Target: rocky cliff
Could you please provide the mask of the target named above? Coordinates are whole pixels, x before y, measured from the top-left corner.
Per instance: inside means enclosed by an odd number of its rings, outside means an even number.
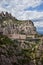
[[[22,21],[18,20],[9,13],[8,12],[4,13],[2,13],[4,12],[0,13],[0,33],[4,34],[5,35],[12,34],[16,33],[14,34],[26,34],[24,35],[36,34],[36,28],[34,26],[33,22],[30,20],[24,20]]]
[[[37,39],[33,38],[34,37],[33,36],[37,34],[36,29],[34,26],[33,22],[30,20],[24,20],[22,21],[18,20],[10,14],[8,12],[4,13],[3,13],[4,12],[0,13],[0,65],[43,65],[43,40],[41,39]],[[10,39],[11,37],[15,39],[14,40]],[[32,38],[29,38],[31,37],[32,35]]]

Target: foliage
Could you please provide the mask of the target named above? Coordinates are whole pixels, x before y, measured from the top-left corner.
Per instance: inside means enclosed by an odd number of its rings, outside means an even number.
[[[8,49],[6,46],[6,52],[3,54],[7,55],[6,54],[10,57],[14,55],[17,57],[17,62],[18,60],[19,65],[24,65],[25,64],[29,65],[30,62],[31,64],[31,60],[34,64],[35,65],[39,65],[39,63],[42,65],[43,65],[43,50],[42,52],[39,48],[41,44],[41,42],[40,41],[36,42],[32,43],[34,42],[29,43],[29,40],[28,42],[24,42],[25,45],[28,45],[28,48],[21,48],[19,44],[20,44],[22,43],[17,40],[12,41],[12,40],[7,37],[3,35],[0,35],[0,47],[4,45],[8,45]],[[43,46],[43,43],[42,44]],[[3,47],[3,49],[4,49],[4,48]]]

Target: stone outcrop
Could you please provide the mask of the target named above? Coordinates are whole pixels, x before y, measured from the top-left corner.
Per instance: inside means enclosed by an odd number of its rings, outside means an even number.
[[[18,20],[10,14],[8,12],[4,13],[2,13],[4,12],[0,13],[0,65],[43,65],[43,41],[42,36],[40,41],[39,37],[36,37],[35,39],[35,35],[37,35],[36,28],[34,26],[33,22],[30,20],[24,20],[22,21]],[[13,39],[15,40],[12,40]]]
[[[36,34],[36,28],[34,26],[33,22],[30,20],[24,20],[22,21],[18,20],[10,14],[8,12],[4,13],[2,13],[4,12],[0,13],[0,33],[3,33],[3,35],[14,34],[14,33],[17,34],[23,34],[27,35]]]

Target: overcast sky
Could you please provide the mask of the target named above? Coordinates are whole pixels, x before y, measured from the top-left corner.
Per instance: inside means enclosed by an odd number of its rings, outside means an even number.
[[[43,33],[43,0],[0,0],[0,12],[3,11],[8,11],[9,12],[18,19],[21,20],[27,20],[31,19],[34,23],[34,24],[37,28],[38,31],[42,31]]]

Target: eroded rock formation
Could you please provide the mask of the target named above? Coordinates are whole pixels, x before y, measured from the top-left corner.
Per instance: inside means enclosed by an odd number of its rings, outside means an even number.
[[[36,34],[36,28],[34,26],[33,22],[30,20],[24,20],[22,21],[18,20],[10,14],[6,12],[4,15],[3,11],[1,14],[0,12],[0,33],[3,33],[4,35],[11,34],[15,34],[13,33],[18,34],[26,34],[24,35]]]

